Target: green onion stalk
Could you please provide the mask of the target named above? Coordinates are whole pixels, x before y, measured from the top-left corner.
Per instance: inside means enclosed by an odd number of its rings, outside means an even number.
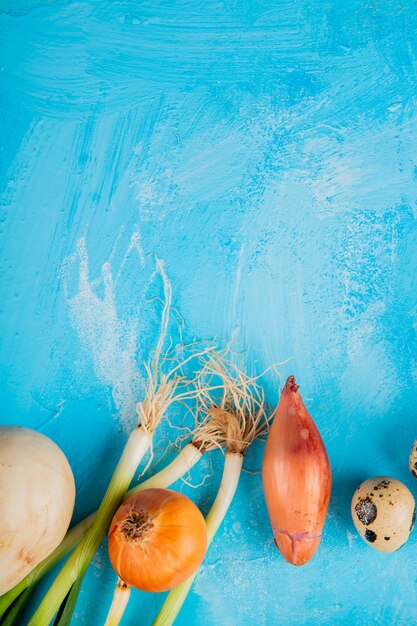
[[[131,587],[128,585],[119,577],[118,580],[113,597],[112,603],[107,616],[104,626],[118,626],[126,608],[130,597],[130,593]]]
[[[163,280],[164,290],[164,302],[159,339],[151,363],[145,366],[148,376],[148,387],[143,401],[137,404],[138,425],[130,435],[98,511],[91,525],[62,568],[27,626],[48,626],[64,603],[76,581],[83,578],[93,557],[105,536],[115,511],[123,500],[139,464],[152,446],[152,440],[155,429],[165,415],[168,408],[174,401],[183,402],[190,397],[190,391],[178,392],[178,387],[186,382],[184,376],[180,375],[186,362],[198,355],[192,355],[171,369],[168,374],[162,373],[160,361],[164,342],[167,334],[172,297],[171,286],[166,276],[162,263],[157,260],[157,268]]]
[[[270,418],[266,412],[263,390],[256,384],[255,378],[249,378],[235,365],[219,354],[213,353],[208,358],[198,376],[196,385],[199,389],[198,399],[204,411],[224,434],[226,453],[222,479],[216,498],[206,519],[208,545],[211,543],[230,506],[237,488],[242,467],[244,452],[253,441],[267,432]],[[197,572],[186,581],[171,591],[152,626],[167,626],[173,624],[186,598],[196,576]],[[128,601],[129,595],[123,585],[123,581],[119,580],[105,626],[118,626]],[[213,388],[213,382],[215,378],[220,379],[223,391],[221,399],[215,402],[209,392]]]
[[[245,451],[252,442],[267,432],[272,414],[268,415],[266,409],[263,390],[257,385],[255,378],[250,378],[245,374],[234,364],[213,354],[207,362],[206,373],[211,379],[216,376],[222,380],[224,388],[223,396],[219,406],[206,406],[206,411],[217,414],[218,419],[224,420],[224,427],[226,434],[226,451],[223,473],[219,489],[213,504],[206,518],[208,547],[211,544],[231,505],[239,482]],[[152,626],[171,626],[174,622],[184,603],[198,573],[197,570],[191,577],[170,592]],[[203,402],[207,403],[207,395],[202,393]]]
[[[198,425],[194,435],[193,441],[184,448],[183,452],[189,447],[187,456],[190,455],[191,461],[195,463],[196,454],[202,455],[203,452],[219,448],[221,449],[226,437],[225,423],[223,419],[219,419],[216,413],[209,413],[202,422]],[[119,623],[128,603],[130,595],[130,587],[119,577],[105,624],[105,626],[115,626]],[[184,464],[182,464],[182,470],[185,470]],[[186,462],[189,466],[190,461]],[[171,484],[176,481],[171,481]]]
[[[48,626],[51,622],[78,577],[84,575],[93,557],[105,535],[115,510],[122,500],[127,489],[141,460],[151,446],[152,433],[139,425],[130,435],[105,495],[91,526],[66,562],[29,623],[32,626]]]

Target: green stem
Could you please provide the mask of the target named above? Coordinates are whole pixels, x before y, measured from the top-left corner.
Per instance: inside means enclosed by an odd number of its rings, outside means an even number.
[[[60,545],[13,588],[0,597],[0,619],[18,596],[24,592],[29,586],[33,586],[63,558],[77,546],[87,531],[91,526],[96,515],[96,511],[69,530]],[[156,474],[128,491],[125,497],[129,497],[145,489],[157,487],[162,488],[168,487],[182,477],[201,459],[202,453],[197,447],[189,442],[171,463]]]
[[[209,546],[222,522],[226,514],[233,499],[239,480],[243,459],[242,454],[231,453],[227,453],[220,487],[214,502],[206,518],[207,532],[207,541]],[[198,569],[194,574],[183,583],[171,591],[165,601],[152,626],[172,626],[187,597],[187,596],[198,573]]]
[[[34,590],[32,587],[29,587],[25,590],[24,590],[7,613],[7,615],[1,621],[1,626],[15,626],[20,623],[21,624],[20,618],[21,614],[25,608],[30,599],[32,595]]]
[[[83,580],[83,577],[78,577],[74,584],[73,584],[69,593],[62,604],[54,622],[54,626],[70,626],[72,617],[81,588]]]
[[[128,487],[141,460],[151,445],[151,436],[140,428],[136,428],[131,434],[126,445],[92,525],[68,559],[52,585],[29,623],[29,626],[48,626],[79,575],[83,576],[104,537],[116,509],[122,501]]]

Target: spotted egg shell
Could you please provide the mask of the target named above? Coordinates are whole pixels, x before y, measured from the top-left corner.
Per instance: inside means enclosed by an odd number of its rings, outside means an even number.
[[[413,444],[410,454],[409,459],[409,468],[412,475],[417,479],[417,439]]]
[[[398,480],[385,476],[378,476],[364,481],[354,492],[351,505],[351,512],[354,524],[361,537],[372,547],[382,552],[392,552],[398,549],[407,541],[414,526],[416,514],[415,502],[413,496],[407,487]]]

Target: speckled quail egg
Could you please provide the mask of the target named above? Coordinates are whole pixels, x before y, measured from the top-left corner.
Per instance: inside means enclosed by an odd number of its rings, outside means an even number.
[[[408,539],[414,525],[416,514],[415,502],[413,496],[407,487],[398,480],[384,476],[379,476],[364,481],[356,490],[353,496],[351,506],[351,512],[354,524],[359,534],[371,547],[383,552],[393,552],[402,546]]]
[[[412,475],[417,479],[417,439],[413,444],[410,454],[409,459],[409,468]]]

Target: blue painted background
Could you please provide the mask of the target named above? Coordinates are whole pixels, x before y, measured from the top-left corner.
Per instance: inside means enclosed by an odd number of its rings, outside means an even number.
[[[72,464],[78,488],[76,520],[97,506],[134,418],[134,406],[143,390],[143,362],[155,342],[160,309],[152,297],[162,294],[150,252],[163,259],[173,284],[174,303],[185,320],[188,337],[207,338],[235,335],[240,346],[251,347],[249,369],[255,373],[272,362],[292,359],[280,368],[283,377],[293,372],[326,442],[334,471],[334,488],[322,546],[313,561],[299,570],[286,564],[272,544],[259,475],[244,474],[232,509],[209,554],[177,625],[402,624],[417,623],[417,535],[395,555],[376,554],[355,533],[349,514],[351,493],[362,479],[379,474],[395,475],[417,493],[407,468],[408,452],[417,432],[416,291],[417,211],[417,14],[413,0],[241,0],[178,2],[2,0],[0,49],[1,113],[0,141],[1,193],[1,421],[31,426],[52,437],[62,447]],[[89,571],[74,620],[75,626],[103,624],[115,579],[103,548]],[[133,593],[124,624],[150,624],[164,597]],[[178,485],[207,511],[218,483],[221,456],[211,455],[215,475],[197,491]],[[262,447],[259,443],[246,459],[248,469],[260,469]],[[211,471],[207,460],[191,477],[195,484]],[[272,381],[266,389],[269,400],[277,400]]]

